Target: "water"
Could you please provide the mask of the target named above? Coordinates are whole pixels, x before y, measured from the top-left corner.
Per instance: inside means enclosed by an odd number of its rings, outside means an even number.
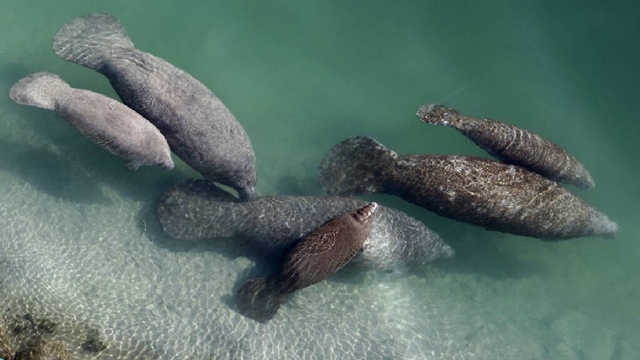
[[[471,115],[500,119],[534,131],[564,146],[587,166],[598,186],[591,191],[573,191],[621,225],[616,240],[582,239],[552,243],[487,231],[445,219],[392,197],[368,197],[400,209],[425,222],[457,250],[456,258],[399,274],[343,272],[294,296],[268,325],[258,325],[233,311],[232,293],[240,281],[263,268],[230,242],[185,244],[162,235],[154,216],[156,202],[165,189],[196,174],[180,161],[172,172],[146,167],[134,173],[125,169],[123,161],[99,149],[53,113],[17,105],[0,95],[0,299],[4,314],[29,312],[60,322],[57,337],[68,340],[77,358],[203,359],[320,358],[420,359],[634,359],[638,357],[640,276],[637,211],[640,202],[636,111],[633,107],[639,97],[638,5],[575,2],[553,3],[453,2],[444,3],[363,1],[269,2],[194,1],[184,5],[169,1],[110,1],[98,6],[85,1],[4,1],[0,15],[0,94],[23,76],[36,71],[53,71],[72,85],[116,97],[107,80],[99,74],[57,58],[50,49],[53,34],[65,22],[84,13],[105,11],[119,17],[137,47],[167,60],[198,78],[223,100],[247,130],[258,158],[258,194],[321,194],[315,171],[324,153],[336,143],[352,135],[369,135],[400,153],[441,153],[486,156],[481,150],[451,129],[423,125],[413,114],[424,103],[444,103]],[[109,347],[95,356],[78,348],[89,329],[98,329]]]

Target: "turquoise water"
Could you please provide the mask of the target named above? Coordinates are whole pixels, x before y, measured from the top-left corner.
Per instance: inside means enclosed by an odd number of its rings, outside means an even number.
[[[638,212],[640,201],[636,112],[640,60],[638,10],[635,4],[524,2],[445,2],[321,1],[310,2],[154,1],[109,1],[101,5],[69,0],[55,2],[10,0],[2,3],[0,25],[0,141],[0,297],[4,313],[34,312],[61,322],[58,337],[67,340],[78,358],[202,359],[317,358],[425,359],[637,359],[640,349],[637,340],[640,329],[640,256]],[[258,159],[258,194],[322,194],[315,171],[323,155],[333,145],[352,135],[368,135],[400,153],[438,153],[486,156],[480,149],[451,129],[423,125],[413,114],[424,103],[444,103],[471,115],[492,117],[529,129],[562,145],[586,165],[598,186],[592,190],[570,189],[621,225],[614,241],[587,238],[553,243],[488,231],[442,218],[393,197],[367,197],[408,212],[440,234],[457,252],[455,258],[403,273],[340,273],[325,282],[299,292],[266,326],[247,320],[231,309],[232,289],[254,269],[254,262],[230,243],[186,245],[162,235],[154,216],[156,201],[172,185],[197,174],[179,160],[171,173],[152,167],[129,173],[123,161],[98,148],[52,112],[15,105],[7,96],[9,87],[22,76],[38,71],[55,72],[72,85],[117,97],[104,76],[54,56],[50,42],[57,29],[69,19],[91,12],[108,12],[119,17],[137,48],[163,58],[193,75],[214,91],[242,123],[250,137]],[[95,356],[79,350],[77,329],[99,329],[109,347]]]

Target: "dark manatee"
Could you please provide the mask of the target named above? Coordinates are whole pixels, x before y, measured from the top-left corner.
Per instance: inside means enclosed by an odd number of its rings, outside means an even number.
[[[237,293],[237,302],[241,313],[257,321],[264,322],[271,319],[275,314],[286,296],[296,291],[315,284],[321,281],[338,270],[354,258],[363,245],[371,230],[374,216],[378,207],[377,203],[372,203],[360,208],[346,213],[327,222],[300,240],[286,255],[278,271],[270,276],[251,279],[242,284]]]
[[[595,184],[585,166],[560,146],[538,135],[512,125],[489,119],[471,117],[462,115],[456,110],[440,105],[424,105],[416,114],[419,119],[429,124],[449,126],[454,128],[466,136],[491,155],[505,162],[523,167],[558,182],[572,184],[584,189],[593,188]]]
[[[104,149],[114,154],[130,161],[127,166],[134,171],[143,165],[158,165],[168,170],[174,167],[169,146],[166,140],[159,130],[136,112],[119,102],[103,95],[86,90],[72,88],[68,84],[55,74],[40,72],[25,77],[18,81],[10,90],[10,98],[17,103],[52,110],[64,118],[86,137]]]
[[[249,139],[243,128],[223,103],[204,85],[190,75],[164,60],[142,51],[135,49],[124,28],[116,17],[105,14],[90,14],[72,20],[59,29],[53,40],[53,50],[61,58],[98,71],[107,77],[122,101],[156,125],[166,138],[173,152],[207,179],[235,188],[241,198],[246,199],[254,197],[256,178],[255,156]]]
[[[220,238],[235,238],[245,240],[251,247],[275,257],[284,254],[301,238],[331,219],[352,210],[367,205],[366,201],[344,197],[314,196],[275,196],[259,197],[247,202],[241,202],[216,186],[203,180],[188,180],[167,191],[160,201],[157,216],[165,231],[170,235],[179,239],[191,241]],[[350,264],[367,269],[388,270],[423,265],[439,258],[453,257],[454,251],[439,236],[419,221],[398,210],[379,206],[370,234],[364,244],[363,249]]]
[[[319,173],[323,187],[329,194],[338,195],[377,193],[392,194],[446,217],[483,227],[487,229],[544,239],[566,239],[585,236],[612,238],[617,234],[618,226],[605,215],[595,210],[585,202],[557,183],[520,167],[490,160],[472,157],[447,155],[412,155],[400,156],[370,137],[354,137],[337,144],[325,155],[320,166]]]

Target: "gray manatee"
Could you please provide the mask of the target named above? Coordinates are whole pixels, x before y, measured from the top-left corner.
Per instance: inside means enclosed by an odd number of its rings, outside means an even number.
[[[173,152],[208,180],[215,181],[234,188],[243,200],[255,196],[256,171],[255,156],[250,141],[245,131],[230,111],[207,87],[187,73],[164,60],[145,52],[137,50],[117,18],[107,14],[89,14],[69,21],[58,30],[53,41],[53,51],[62,58],[94,70],[106,76],[124,103],[152,122],[165,136]]]
[[[563,148],[547,139],[523,129],[512,125],[489,119],[465,116],[453,109],[440,105],[431,104],[421,107],[416,114],[419,119],[428,124],[448,126],[454,128],[466,136],[491,155],[505,162],[523,167],[555,181],[572,184],[584,189],[593,188],[595,184],[585,166]]]
[[[331,219],[358,208],[366,206],[368,202],[354,198],[322,196],[272,196],[258,197],[249,201],[241,202],[215,185],[202,180],[192,180],[183,182],[168,190],[161,199],[157,211],[158,218],[165,232],[176,238],[191,241],[218,238],[238,238],[247,241],[251,247],[269,254],[283,255],[300,239]],[[400,211],[379,205],[369,236],[363,245],[363,250],[349,263],[363,268],[383,270],[390,270],[423,265],[439,258],[447,258],[454,255],[453,249],[421,222]]]
[[[119,102],[106,96],[91,91],[73,88],[55,74],[44,72],[39,72],[23,78],[13,85],[10,91],[10,97],[15,103],[43,108],[54,111],[64,118],[87,138],[111,153],[130,161],[126,166],[132,170],[136,170],[143,165],[158,165],[170,171],[174,166],[169,147],[166,140],[159,130],[136,112]]]
[[[394,195],[446,217],[497,231],[551,240],[590,236],[613,238],[619,229],[617,224],[557,183],[521,167],[491,160],[473,157],[449,155],[399,155],[370,137],[352,137],[334,146],[325,156],[320,164],[319,175],[324,189],[331,195],[343,195],[377,193],[386,193]]]

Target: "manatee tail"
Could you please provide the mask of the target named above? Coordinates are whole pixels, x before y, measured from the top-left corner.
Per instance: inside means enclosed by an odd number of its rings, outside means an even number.
[[[618,224],[612,221],[604,214],[600,212],[594,210],[590,217],[590,221],[593,233],[593,235],[607,239],[613,239],[617,235],[618,229]]]
[[[133,48],[134,46],[120,22],[116,17],[106,14],[98,13],[96,14],[90,14],[76,18],[68,22],[60,28],[54,37],[52,47],[55,54],[64,59],[95,70],[99,70],[103,61],[108,54],[110,49],[115,47],[126,48]]]
[[[160,200],[157,211],[157,217],[162,226],[164,231],[173,237],[184,240],[199,240],[209,238],[217,238],[232,237],[234,233],[233,223],[236,218],[242,218],[243,208],[237,204],[238,199],[210,182],[203,180],[189,179],[166,191]]]
[[[320,180],[325,191],[331,195],[341,195],[364,194],[380,192],[384,192],[384,181],[382,173],[396,162],[397,154],[372,138],[359,136],[347,139],[331,148],[322,160],[319,169]]]
[[[428,105],[424,105],[417,111],[416,116],[422,121],[429,124],[436,125],[449,126],[455,128],[461,117],[458,111],[451,108],[446,107],[442,105],[432,104]]]
[[[19,104],[33,106],[50,110],[55,110],[56,100],[60,94],[70,89],[69,85],[57,75],[45,72],[41,72],[32,74],[21,79],[10,88],[10,98],[15,102]]]
[[[236,299],[240,311],[243,315],[260,322],[265,322],[273,318],[278,310],[283,299],[283,295],[279,293],[275,282],[273,278],[262,277],[251,279],[242,284],[237,293]]]

